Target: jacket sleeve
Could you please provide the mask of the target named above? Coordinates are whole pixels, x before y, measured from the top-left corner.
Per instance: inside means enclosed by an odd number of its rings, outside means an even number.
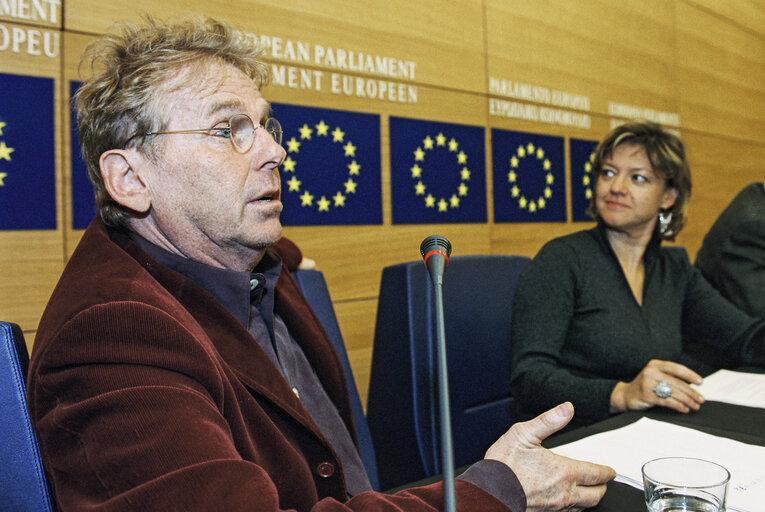
[[[537,255],[524,269],[519,279],[513,304],[511,332],[511,346],[512,358],[511,381],[514,396],[523,406],[526,412],[537,414],[566,401],[571,401],[576,411],[575,420],[590,422],[606,418],[610,415],[610,395],[617,381],[613,379],[576,375],[569,370],[563,356],[569,325],[574,314],[577,293],[580,258],[572,247],[563,242],[554,240],[543,247]]]
[[[120,302],[91,307],[67,322],[39,355],[29,384],[30,402],[43,457],[59,508],[63,511],[87,509],[93,511],[180,510],[281,511],[278,485],[260,464],[242,458],[221,409],[226,384],[218,360],[202,344],[194,343],[193,326],[184,325],[165,311],[140,303]],[[443,506],[440,483],[389,495],[371,492],[358,495],[346,503],[317,496],[311,508],[314,512],[349,510],[434,511]],[[459,502],[472,505],[463,510],[508,511],[500,501],[466,480],[456,482]],[[314,481],[307,479],[304,485],[312,486]]]

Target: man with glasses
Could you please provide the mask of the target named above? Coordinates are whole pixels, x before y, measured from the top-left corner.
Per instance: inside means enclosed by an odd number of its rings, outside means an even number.
[[[142,25],[124,24],[119,33],[102,37],[85,51],[96,74],[82,85],[76,97],[79,135],[100,214],[92,221],[68,264],[40,322],[30,366],[29,403],[51,487],[61,510],[124,511],[149,510],[435,510],[442,504],[440,483],[391,495],[372,492],[358,453],[344,374],[328,338],[288,272],[302,260],[298,248],[281,238],[279,166],[285,158],[281,130],[261,92],[269,70],[250,40],[217,21],[191,19],[168,25],[146,19]],[[533,421],[513,427],[457,483],[459,510],[531,510],[593,505],[601,498],[612,469],[557,457],[540,446],[541,440],[567,423],[573,413],[568,403]]]

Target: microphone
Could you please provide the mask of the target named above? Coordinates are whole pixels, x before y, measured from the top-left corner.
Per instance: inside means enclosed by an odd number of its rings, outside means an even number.
[[[432,235],[423,240],[420,247],[420,251],[430,275],[434,285],[441,285],[443,282],[443,275],[445,268],[448,264],[449,258],[451,251],[451,244],[445,237],[438,235]]]
[[[451,253],[451,244],[445,237],[438,235],[431,235],[421,242],[420,251],[434,286],[436,320],[438,376],[440,424],[444,503],[446,512],[456,512],[456,497],[454,471],[454,461],[452,445],[452,436],[450,420],[450,404],[448,390],[447,362],[445,337],[443,295],[443,275]]]

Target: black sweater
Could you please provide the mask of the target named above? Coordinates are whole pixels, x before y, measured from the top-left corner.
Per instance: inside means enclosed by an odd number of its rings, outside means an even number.
[[[606,237],[605,228],[600,226],[555,239],[547,243],[521,274],[514,300],[511,349],[513,354],[512,382],[513,393],[523,408],[522,416],[536,414],[566,400],[574,403],[576,424],[590,423],[608,417],[611,392],[618,381],[630,382],[653,359],[669,360],[693,366],[692,361],[682,352],[683,336],[711,345],[732,355],[738,363],[765,366],[765,319],[754,319],[739,311],[706,282],[698,270],[691,266],[684,249],[662,247],[657,236],[649,245],[644,256],[645,276],[642,306],[636,301],[618,261]]]

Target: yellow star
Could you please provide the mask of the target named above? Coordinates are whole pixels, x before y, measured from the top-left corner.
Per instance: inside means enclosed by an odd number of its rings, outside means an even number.
[[[511,183],[515,183],[517,180],[517,175],[514,171],[510,171],[508,174],[508,181]]]
[[[356,148],[350,141],[344,146],[345,156],[355,156],[355,152]]]
[[[525,209],[527,205],[528,202],[524,196],[521,196],[520,200],[519,198],[519,204],[520,208]]]
[[[315,125],[316,131],[317,129],[317,135],[322,136],[327,136],[328,132],[329,125],[327,125],[322,119],[319,124]]]
[[[531,201],[529,205],[529,212],[533,213],[536,212],[537,207],[533,200]]]
[[[411,171],[412,178],[420,178],[422,173],[422,168],[418,165],[416,164],[410,169]]]
[[[546,176],[546,183],[549,184],[553,184],[554,180],[554,176],[552,173],[548,173]]]
[[[359,170],[361,166],[354,160],[348,165],[349,171],[349,175],[359,175]]]
[[[293,172],[295,171],[296,163],[298,163],[289,156],[287,156],[283,163],[283,168],[284,172]]]
[[[533,154],[535,150],[535,147],[530,141],[527,146],[527,153],[529,154]]]
[[[0,141],[0,159],[5,159],[3,160],[11,161],[10,155],[14,150],[14,148],[7,147],[4,141]]]
[[[345,196],[343,195],[339,192],[338,191],[334,197],[333,196],[334,202],[334,206],[337,207],[344,207],[345,205]]]
[[[544,151],[542,148],[538,148],[536,154],[537,159],[542,160],[540,159],[544,158]]]
[[[518,186],[513,186],[511,190],[511,193],[512,197],[518,197],[520,190]]]
[[[350,178],[344,183],[346,193],[355,193],[356,191],[357,183],[355,182]]]
[[[589,188],[585,190],[585,196],[587,199],[591,199],[592,197],[592,192]]]
[[[537,202],[538,202],[538,206],[540,209],[544,209],[546,206],[546,202],[544,198],[539,198]]]
[[[423,195],[425,194],[426,186],[421,182],[423,181],[418,181],[418,182],[415,186],[416,195]]]
[[[545,159],[543,164],[543,168],[546,170],[550,170],[551,166],[551,161],[550,163],[549,159]]]
[[[424,161],[424,151],[420,148],[419,147],[414,151],[415,161]]]
[[[442,197],[438,202],[438,211],[441,212],[446,212],[448,209],[448,204]]]
[[[4,179],[7,175],[7,173],[0,172],[0,186],[4,186]]]
[[[458,147],[458,143],[453,137],[449,142],[449,150],[450,152],[454,152],[457,151]]]
[[[459,207],[460,200],[457,196],[456,194],[453,194],[450,199],[450,205],[452,208],[456,208]]]
[[[434,145],[434,140],[428,135],[423,141],[424,148],[428,150],[433,149]]]
[[[463,167],[461,171],[461,179],[462,181],[466,181],[470,180],[471,173],[467,167]]]
[[[291,179],[287,182],[289,189],[289,191],[294,191],[296,192],[300,190],[300,187],[302,182],[299,180],[294,176],[292,176]]]
[[[320,200],[318,202],[317,200],[318,211],[329,211],[330,202],[324,197],[326,196],[321,196]]]
[[[467,160],[467,155],[462,151],[459,152],[457,160],[459,164],[465,164]]]
[[[510,159],[511,167],[516,168],[519,166],[519,161],[518,157],[514,156]]]
[[[584,166],[585,172],[589,173],[592,170],[592,166],[590,162],[586,162]]]
[[[1,121],[0,122],[0,135],[3,135],[3,129],[6,125],[6,123]]]
[[[430,208],[434,207],[435,203],[435,199],[431,194],[427,194],[429,195],[425,198],[425,203],[426,207]]]
[[[288,152],[299,152],[299,148],[301,143],[298,141],[293,137],[287,142],[288,150]]]
[[[463,183],[461,183],[458,187],[458,192],[460,196],[467,196],[468,191],[468,187]]]
[[[589,186],[591,181],[589,176],[585,175],[582,179],[582,184],[585,186]]]
[[[344,136],[345,135],[343,131],[341,131],[339,127],[332,132],[333,138],[333,142],[343,142]]]
[[[549,187],[545,187],[544,192],[545,197],[549,199],[552,195],[552,191]]]
[[[311,206],[313,201],[313,196],[307,191],[300,196],[301,198],[301,206]]]
[[[311,135],[313,131],[307,124],[304,124],[300,129],[299,127],[300,137],[302,139],[311,139]]]
[[[595,157],[595,153],[594,152],[590,154],[589,159],[590,162],[594,162]]]
[[[517,156],[521,158],[525,157],[525,148],[524,150],[523,146],[519,146],[517,150]]]
[[[441,133],[439,133],[436,137],[436,142],[437,146],[445,146],[446,141],[446,137]]]

